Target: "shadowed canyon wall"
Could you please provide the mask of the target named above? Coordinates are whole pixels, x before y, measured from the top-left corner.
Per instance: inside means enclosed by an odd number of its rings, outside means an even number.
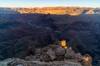
[[[73,49],[77,52],[79,52],[83,54],[88,53],[93,56],[93,57],[96,61],[99,60],[100,60],[100,45],[99,47],[100,39],[100,21],[99,19],[100,15],[93,14],[91,15],[86,14],[82,14],[78,16],[70,16],[66,14],[61,15],[49,14],[43,14],[23,13],[21,14],[15,10],[11,12],[7,12],[9,11],[9,9],[6,10],[0,11],[1,12],[0,15],[0,59],[3,59],[11,57],[18,57],[22,58],[26,56],[27,54],[28,47],[43,47],[49,44],[51,44],[55,42],[55,41],[61,39],[59,38],[63,38],[67,40],[68,40],[69,45],[73,47]],[[5,12],[3,11],[7,11]]]

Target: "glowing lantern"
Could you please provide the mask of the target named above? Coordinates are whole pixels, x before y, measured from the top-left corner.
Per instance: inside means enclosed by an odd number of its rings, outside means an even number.
[[[61,47],[66,49],[67,48],[68,48],[66,41],[67,40],[62,40],[61,39],[60,44]]]

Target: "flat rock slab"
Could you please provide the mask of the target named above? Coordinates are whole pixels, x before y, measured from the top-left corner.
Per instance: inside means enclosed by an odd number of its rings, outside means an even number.
[[[27,61],[18,59],[16,60],[9,65],[12,66],[83,66],[81,64],[77,62],[65,61],[58,61],[50,62],[46,62],[34,61]]]
[[[34,62],[36,63],[33,62],[31,66],[83,66],[79,63],[69,62],[51,62],[47,63],[43,62]],[[30,63],[29,62],[29,64],[30,64]]]

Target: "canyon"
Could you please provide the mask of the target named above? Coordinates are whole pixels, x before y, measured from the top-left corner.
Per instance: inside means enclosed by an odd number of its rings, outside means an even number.
[[[23,58],[27,56],[27,51],[30,46],[34,49],[34,47],[44,47],[50,44],[57,43],[55,42],[61,38],[63,38],[68,41],[69,45],[77,52],[79,52],[83,55],[87,53],[91,55],[93,58],[94,59],[93,62],[95,66],[100,64],[99,59],[100,61],[100,44],[99,46],[100,40],[100,18],[99,20],[100,15],[99,14],[95,14],[95,12],[100,12],[100,9],[98,8],[91,8],[69,7],[59,7],[61,8],[56,7],[50,8],[52,7],[46,7],[42,8],[0,8],[0,60],[7,59],[5,58],[10,58],[14,57]]]

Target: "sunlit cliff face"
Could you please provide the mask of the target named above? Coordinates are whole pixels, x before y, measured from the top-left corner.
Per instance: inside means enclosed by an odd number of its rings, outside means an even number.
[[[77,16],[83,14],[85,12],[87,15],[88,13],[91,14],[92,10],[92,8],[86,8],[72,7],[45,7],[43,8],[18,8],[17,11],[18,12],[22,14],[27,14],[31,13],[32,15],[32,13],[45,14],[50,14],[63,15],[65,14],[73,16]]]
[[[94,9],[92,9],[88,11],[85,13],[91,15],[94,14]]]
[[[61,39],[60,44],[61,47],[66,49],[67,47],[68,49],[68,43],[67,45],[66,40],[62,40]]]

